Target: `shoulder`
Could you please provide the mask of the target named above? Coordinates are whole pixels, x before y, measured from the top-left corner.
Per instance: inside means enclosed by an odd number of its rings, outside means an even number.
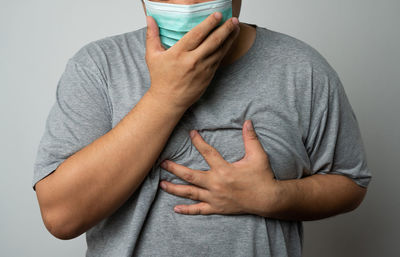
[[[260,62],[261,66],[270,68],[279,76],[284,76],[286,81],[291,81],[292,85],[300,91],[309,95],[314,99],[323,99],[327,102],[330,97],[334,97],[339,94],[343,94],[344,89],[340,77],[336,71],[321,53],[309,44],[292,36],[279,32],[260,27],[258,27],[259,36],[258,40],[259,48]]]
[[[302,71],[307,69],[317,75],[322,75],[338,79],[338,74],[322,54],[309,44],[299,39],[287,34],[261,27],[258,27],[257,31],[259,34],[259,39],[261,46],[261,51],[264,57],[275,62],[276,64],[284,66],[288,69],[292,69],[296,71]]]
[[[121,62],[128,55],[142,55],[145,51],[145,27],[136,30],[106,37],[94,40],[82,46],[70,59],[72,61],[79,64],[84,67],[91,69],[98,69],[103,70],[117,62]]]

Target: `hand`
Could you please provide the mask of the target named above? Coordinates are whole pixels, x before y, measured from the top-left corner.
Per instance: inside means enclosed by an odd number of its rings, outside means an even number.
[[[242,131],[246,155],[239,161],[232,163],[225,161],[216,149],[206,143],[198,132],[193,130],[192,142],[211,168],[209,171],[204,171],[191,169],[171,161],[166,161],[167,165],[165,167],[161,164],[163,168],[184,180],[197,186],[189,185],[179,185],[164,181],[160,182],[160,187],[164,182],[166,186],[164,190],[169,193],[201,202],[191,205],[181,205],[175,206],[175,211],[184,214],[244,214],[248,213],[262,216],[273,208],[277,199],[276,195],[278,187],[278,181],[274,177],[273,171],[271,169],[268,157],[257,137],[250,120],[247,120],[244,124]],[[246,129],[248,124],[251,130]]]
[[[216,13],[211,15],[201,23],[185,34],[183,38],[167,50],[162,46],[159,35],[159,30],[155,20],[151,16],[147,16],[146,55],[146,61],[150,74],[151,82],[151,86],[148,91],[158,99],[179,108],[186,109],[199,99],[205,91],[212,79],[221,61],[230,48],[233,42],[239,33],[239,21],[234,17],[228,20],[214,31],[210,33],[219,23],[222,18],[222,13]]]

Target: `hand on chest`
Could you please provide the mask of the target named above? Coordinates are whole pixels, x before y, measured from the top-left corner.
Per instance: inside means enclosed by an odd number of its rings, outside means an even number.
[[[160,160],[168,159],[193,169],[208,170],[209,166],[202,156],[191,142],[189,134],[190,130],[196,129],[208,144],[214,147],[226,161],[232,163],[241,160],[245,154],[244,144],[242,134],[242,127],[245,120],[250,119],[253,121],[255,131],[261,144],[269,157],[271,166],[277,179],[289,179],[300,178],[303,174],[303,170],[309,168],[309,162],[306,151],[302,142],[302,136],[300,130],[293,125],[295,122],[291,117],[282,110],[277,110],[270,106],[263,105],[256,100],[245,103],[235,105],[229,104],[225,105],[221,104],[216,107],[201,101],[189,108],[175,128],[160,156]],[[169,180],[180,179],[174,175],[164,170],[161,170],[161,179]]]

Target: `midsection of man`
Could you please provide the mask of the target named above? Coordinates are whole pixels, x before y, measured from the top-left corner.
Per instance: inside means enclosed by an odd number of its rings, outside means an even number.
[[[118,239],[129,236],[132,242],[124,246],[127,253],[132,252],[136,256],[182,256],[186,253],[192,256],[224,256],[265,255],[275,252],[292,252],[300,254],[302,238],[302,222],[276,220],[254,215],[184,215],[173,212],[173,207],[178,204],[190,204],[196,201],[169,194],[159,188],[159,181],[165,180],[178,184],[189,184],[173,174],[163,169],[159,165],[162,160],[167,159],[194,169],[208,170],[209,166],[190,141],[189,130],[197,129],[205,141],[217,149],[226,161],[233,162],[240,160],[244,154],[242,131],[243,122],[247,119],[251,119],[261,143],[269,156],[272,168],[277,179],[295,179],[310,174],[310,165],[306,148],[304,144],[308,134],[311,100],[311,63],[307,63],[307,58],[299,59],[301,55],[295,53],[299,49],[289,47],[305,47],[301,42],[289,37],[257,26],[257,36],[253,45],[247,53],[234,63],[218,70],[210,85],[200,99],[187,110],[175,128],[157,161],[141,186],[117,212],[87,232],[89,240],[88,246],[92,240],[97,245],[106,238],[105,244],[119,244]],[[99,61],[107,59],[107,67],[103,67],[104,76],[108,82],[109,97],[113,110],[113,126],[115,126],[140,99],[150,85],[148,72],[144,59],[145,29],[113,37],[94,43],[103,50]],[[129,224],[134,233],[129,228],[117,230],[118,224]],[[95,256],[94,247],[88,247],[88,256]],[[288,50],[294,51],[286,55],[281,53]],[[304,62],[301,67],[298,62]]]

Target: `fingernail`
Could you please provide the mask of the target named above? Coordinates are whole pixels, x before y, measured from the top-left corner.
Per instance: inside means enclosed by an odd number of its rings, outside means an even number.
[[[248,131],[252,131],[253,129],[252,122],[250,119],[247,123],[246,127]]]
[[[193,138],[195,136],[196,132],[195,130],[191,130],[190,133],[190,137]]]
[[[219,12],[215,12],[217,13],[214,13],[214,15],[216,19],[220,19],[222,16],[223,15]]]
[[[175,206],[174,211],[179,213],[180,211],[181,213],[182,209],[181,207],[176,207]]]
[[[161,188],[165,190],[166,188],[166,183],[162,182],[160,184]]]
[[[239,21],[238,18],[234,17],[232,19],[232,23],[235,25],[239,25]]]

